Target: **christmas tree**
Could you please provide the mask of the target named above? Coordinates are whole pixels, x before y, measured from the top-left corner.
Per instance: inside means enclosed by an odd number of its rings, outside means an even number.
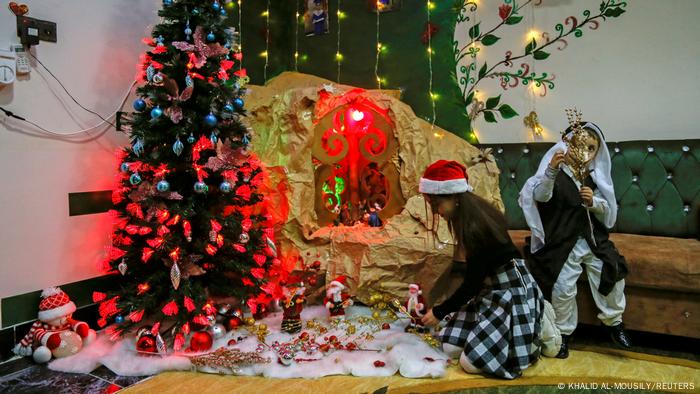
[[[248,79],[240,63],[242,56],[235,31],[225,25],[226,8],[230,5],[210,0],[164,0],[160,12],[162,22],[154,27],[151,37],[143,40],[150,47],[141,57],[138,78],[142,84],[137,90],[138,95],[127,123],[131,128],[131,145],[120,153],[119,183],[113,194],[115,224],[110,251],[105,264],[110,271],[118,272],[119,290],[112,292],[94,292],[94,300],[100,303],[101,327],[115,321],[115,334],[126,332],[147,318],[159,325],[163,320],[174,323],[172,331],[176,350],[183,345],[184,337],[193,326],[206,326],[215,311],[212,300],[218,297],[232,297],[248,304],[253,311],[271,300],[271,296],[261,291],[272,265],[277,263],[271,218],[267,213],[263,196],[257,191],[265,175],[258,160],[247,152],[250,135],[243,122],[245,86]]]

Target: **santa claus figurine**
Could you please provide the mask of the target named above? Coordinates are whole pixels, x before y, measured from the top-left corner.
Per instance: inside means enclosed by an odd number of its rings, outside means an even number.
[[[72,314],[76,311],[76,306],[70,299],[67,294],[57,287],[43,290],[39,306],[38,319],[32,326],[30,330],[14,349],[15,354],[23,356],[33,355],[35,362],[40,363],[48,362],[52,357],[65,357],[77,353],[83,346],[88,344],[96,338],[96,333],[84,322],[72,319]]]
[[[412,329],[420,332],[424,332],[425,328],[421,320],[426,312],[425,303],[421,288],[419,284],[410,284],[409,286],[408,297],[404,305],[411,317],[411,321],[406,328],[406,332]]]
[[[353,304],[353,302],[348,294],[343,292],[346,287],[346,276],[338,276],[335,280],[331,281],[326,291],[326,296],[324,300],[324,304],[329,311],[331,318],[345,319],[345,309]]]
[[[306,289],[303,287],[289,289],[287,288],[283,288],[284,296],[282,301],[283,313],[283,319],[281,325],[282,331],[293,334],[300,331],[302,327],[302,324],[300,315],[303,309],[303,305],[305,301],[304,293]]]

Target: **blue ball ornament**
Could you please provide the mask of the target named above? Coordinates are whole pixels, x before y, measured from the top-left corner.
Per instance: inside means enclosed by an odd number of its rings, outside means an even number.
[[[227,193],[231,192],[232,188],[232,184],[227,181],[223,181],[219,186],[220,191],[223,193]]]
[[[227,14],[226,10],[222,8],[220,11],[221,16],[222,16],[226,17],[227,15]]]
[[[135,173],[130,176],[129,180],[132,185],[138,185],[142,180],[139,174],[137,173]]]
[[[202,194],[207,192],[208,191],[208,187],[204,182],[200,181],[199,181],[194,184],[194,191],[197,193]]]
[[[212,7],[215,11],[219,11],[221,7],[220,6],[219,2],[218,1],[214,1],[213,5],[212,3]]]
[[[173,1],[171,0],[163,0],[163,5],[166,6],[171,6],[173,3]]]
[[[191,144],[192,144],[196,141],[194,136],[191,134],[190,134],[187,139],[187,142]]]
[[[236,108],[241,109],[243,108],[245,104],[243,99],[239,97],[235,99],[234,100],[233,104],[234,104]]]
[[[218,121],[216,117],[213,113],[209,113],[211,114],[206,115],[204,119],[204,122],[207,126],[212,127],[216,126],[216,125]]]
[[[144,99],[138,98],[133,103],[133,107],[136,111],[140,112],[146,109],[147,105]]]
[[[190,36],[192,35],[192,31],[191,28],[187,27],[184,31],[185,35]]]
[[[163,115],[163,110],[158,106],[156,106],[156,107],[152,109],[150,114],[152,119],[155,119]]]
[[[167,192],[170,188],[169,182],[165,180],[162,180],[157,183],[156,187],[159,192]]]
[[[198,8],[194,8],[192,11],[192,15],[196,16],[199,15],[200,12]]]
[[[229,104],[225,104],[227,105],[224,105],[223,110],[227,112],[233,112],[234,108],[233,109],[233,105]]]
[[[215,34],[213,32],[209,32],[206,37],[207,41],[214,41],[216,38]]]
[[[129,170],[129,163],[128,163],[125,162],[120,165],[120,171],[124,173],[128,172]]]
[[[116,324],[120,324],[124,323],[124,317],[121,315],[117,315],[116,317],[115,315],[114,321]]]

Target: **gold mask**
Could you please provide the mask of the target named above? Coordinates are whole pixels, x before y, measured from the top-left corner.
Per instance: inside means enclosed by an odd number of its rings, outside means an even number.
[[[574,172],[574,176],[582,183],[588,175],[588,169],[589,165],[595,158],[598,152],[600,145],[599,139],[595,131],[583,128],[581,118],[581,112],[575,110],[567,110],[567,115],[571,129],[570,135],[564,135],[562,138],[567,145],[567,163]]]

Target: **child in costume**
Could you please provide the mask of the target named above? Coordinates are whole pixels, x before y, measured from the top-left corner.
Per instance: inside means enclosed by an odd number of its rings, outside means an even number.
[[[622,315],[625,309],[624,278],[628,272],[628,265],[608,237],[608,229],[614,226],[617,214],[617,207],[611,175],[611,159],[601,131],[595,124],[588,122],[574,122],[565,132],[565,138],[570,139],[576,129],[581,133],[576,150],[577,160],[571,153],[567,153],[567,143],[560,141],[545,154],[535,175],[526,182],[520,194],[519,202],[532,233],[527,242],[526,255],[531,270],[547,300],[551,302],[556,316],[555,324],[562,334],[562,343],[557,358],[568,358],[568,341],[577,325],[577,307],[576,302],[577,280],[585,267],[593,298],[600,312],[597,317],[608,327],[613,341],[626,348],[632,346],[622,323]],[[576,168],[584,168],[583,175],[576,175]],[[578,180],[585,177],[583,184]]]
[[[454,255],[455,265],[467,266],[463,271],[464,281],[457,291],[444,302],[433,307],[423,316],[422,321],[426,326],[433,326],[452,312],[452,318],[438,334],[445,351],[451,354],[460,351],[460,363],[464,370],[471,373],[487,373],[509,379],[519,377],[523,371],[538,360],[540,353],[539,333],[543,304],[542,294],[509,236],[504,215],[491,204],[473,193],[468,181],[467,169],[457,162],[440,160],[429,166],[420,181],[419,190],[430,205],[433,213],[433,225],[437,214],[446,219],[456,244]],[[431,229],[437,233],[434,224]]]

